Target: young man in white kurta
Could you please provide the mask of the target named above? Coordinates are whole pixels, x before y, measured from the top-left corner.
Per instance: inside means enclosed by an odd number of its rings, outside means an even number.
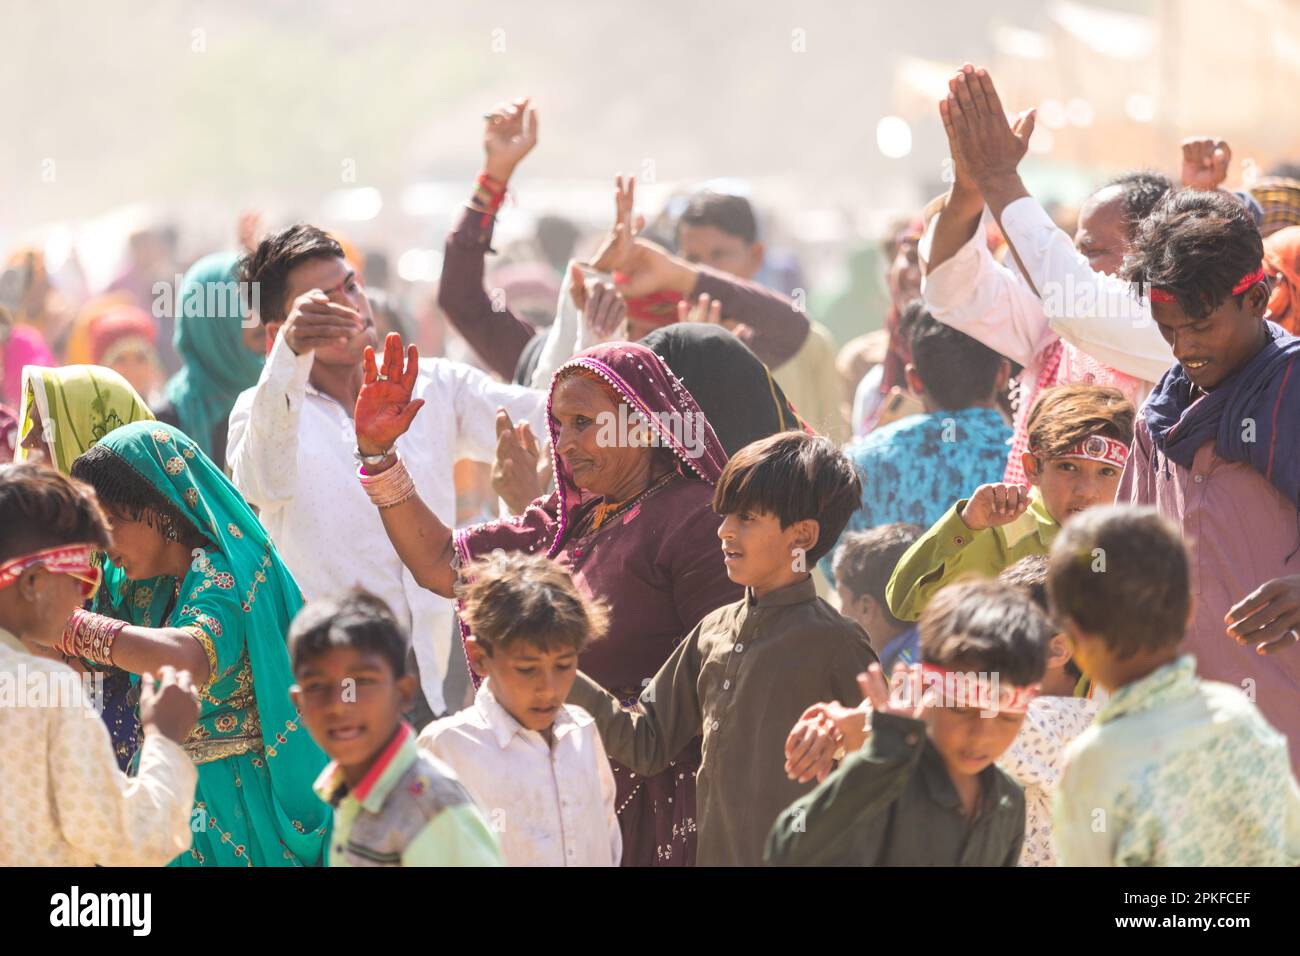
[[[258,512],[307,600],[339,593],[358,584],[383,599],[410,635],[415,649],[424,695],[434,715],[447,711],[442,689],[452,645],[452,602],[421,587],[403,565],[388,538],[378,512],[357,480],[356,435],[350,411],[309,383],[315,351],[296,355],[280,334],[273,345],[257,386],[241,393],[230,416],[228,458],[234,484]],[[545,392],[497,382],[476,368],[439,358],[421,359],[413,396],[429,406],[395,443],[426,504],[447,527],[455,524],[454,464],[460,457],[492,463],[496,448],[495,412],[503,406],[513,421],[529,420],[536,434],[544,434]]]
[[[498,836],[503,857],[508,866],[617,866],[621,860],[622,838],[615,807],[615,783],[601,737],[589,712],[575,705],[561,705],[551,728],[553,743],[549,744],[541,733],[524,727],[496,700],[487,677],[480,686],[473,706],[429,725],[419,736],[418,745],[453,768]]]

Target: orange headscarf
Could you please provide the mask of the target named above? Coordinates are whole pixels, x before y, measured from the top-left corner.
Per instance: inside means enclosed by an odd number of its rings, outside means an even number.
[[[1276,279],[1268,305],[1270,318],[1293,335],[1300,334],[1300,226],[1292,226],[1280,230],[1264,239],[1264,261],[1265,271]]]

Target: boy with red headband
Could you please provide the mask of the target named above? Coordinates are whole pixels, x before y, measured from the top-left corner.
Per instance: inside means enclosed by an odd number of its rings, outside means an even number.
[[[91,555],[111,546],[108,524],[90,489],[53,470],[34,464],[0,465],[0,598],[0,687],[9,687],[6,706],[0,707],[0,866],[161,866],[189,847],[197,769],[180,745],[192,731],[200,706],[188,673],[164,668],[157,681],[146,673],[140,685],[140,716],[144,734],[137,774],[129,778],[119,770],[109,733],[98,715],[90,686],[51,649],[61,642],[68,617],[93,595],[100,583],[100,568],[91,565]]]
[[[1144,405],[1116,500],[1154,506],[1179,527],[1190,550],[1194,612],[1187,628],[1187,649],[1196,656],[1198,675],[1246,689],[1270,723],[1288,736],[1293,771],[1300,761],[1300,454],[1300,341],[1264,318],[1269,300],[1269,286],[1262,269],[1263,243],[1253,217],[1231,196],[1186,190],[1170,195],[1141,223],[1124,273],[1140,293],[1149,289],[1153,316],[1178,362],[1164,375]]]
[[[1033,491],[1016,484],[988,484],[978,487],[969,499],[961,499],[900,559],[886,592],[891,612],[901,620],[917,620],[933,595],[965,573],[991,578],[1027,555],[1046,554],[1061,526],[1089,506],[1113,503],[1133,435],[1133,406],[1116,388],[1072,384],[1045,390],[1035,403],[1027,423],[1029,449],[1022,457],[1023,468]]]
[[[997,581],[970,581],[947,588],[931,602],[920,622],[922,663],[898,674],[890,689],[877,663],[858,679],[866,700],[858,730],[846,726],[840,744],[852,753],[823,783],[782,812],[769,834],[764,860],[776,865],[953,866],[1014,866],[1019,858],[1025,826],[1025,800],[1020,786],[994,763],[1016,738],[1045,672],[1052,627],[1025,592]]]

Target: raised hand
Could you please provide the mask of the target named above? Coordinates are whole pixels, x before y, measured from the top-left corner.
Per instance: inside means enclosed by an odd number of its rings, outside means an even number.
[[[249,253],[254,253],[258,246],[264,233],[262,226],[262,216],[259,210],[249,210],[240,214],[238,224],[238,239],[240,247]]]
[[[1029,488],[1013,484],[993,483],[979,486],[959,515],[968,528],[976,531],[1008,524],[1023,515],[1030,503]]]
[[[1232,153],[1227,141],[1210,137],[1192,137],[1184,140],[1181,145],[1182,153],[1182,166],[1181,181],[1183,186],[1206,191],[1216,190],[1226,179]]]
[[[544,485],[539,474],[541,448],[527,421],[515,426],[505,408],[499,408],[496,413],[497,448],[491,476],[492,487],[514,513],[522,513],[542,492]]]
[[[500,104],[491,112],[485,115],[484,143],[485,161],[484,171],[494,179],[503,184],[507,182],[518,164],[536,146],[538,134],[537,110],[529,106],[530,98],[524,97],[507,104]]]
[[[677,304],[677,322],[692,322],[719,325],[723,325],[721,314],[721,301],[713,300],[707,293],[701,293],[693,307],[687,298],[680,300]]]
[[[896,665],[891,683],[887,686],[881,665],[873,662],[866,673],[857,675],[857,681],[871,710],[917,720],[923,719],[929,702],[929,691],[923,692],[916,671],[911,671],[902,665]]]
[[[633,251],[633,241],[644,227],[644,216],[633,214],[635,199],[635,177],[617,175],[615,179],[615,222],[610,232],[603,240],[595,255],[587,264],[594,270],[607,273],[626,268],[629,264]]]
[[[364,329],[364,321],[357,310],[332,300],[321,290],[314,289],[296,297],[280,333],[293,353],[300,355],[321,347],[345,343],[353,336]]]
[[[987,71],[966,64],[950,83],[950,92],[941,111],[954,153],[954,162],[982,188],[984,180],[1001,175],[1014,175],[1027,150],[1036,120],[1036,111],[1032,109],[1020,115],[1013,125],[1008,121],[998,94]]]
[[[586,279],[581,265],[572,263],[571,270],[570,295],[577,309],[583,314],[584,320],[599,339],[608,340],[619,334],[626,320],[627,314],[626,302],[612,283]]]
[[[1241,644],[1253,644],[1258,653],[1267,654],[1294,648],[1300,643],[1300,574],[1269,580],[1232,607],[1225,616],[1226,633]]]
[[[399,436],[407,431],[413,419],[424,403],[423,399],[411,400],[418,372],[418,350],[415,344],[408,346],[403,364],[403,345],[399,334],[391,331],[386,338],[382,367],[376,368],[374,348],[367,346],[364,355],[364,380],[354,409],[354,418],[359,450],[366,455],[384,454],[390,450]]]
[[[153,674],[143,674],[140,685],[140,711],[141,725],[147,730],[152,727],[176,743],[183,743],[191,733],[200,711],[199,698],[188,670],[175,671],[172,667],[164,665],[160,669],[156,682]]]

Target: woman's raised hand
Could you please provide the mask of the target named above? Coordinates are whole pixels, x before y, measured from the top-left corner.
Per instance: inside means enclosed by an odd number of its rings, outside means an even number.
[[[376,368],[374,348],[367,346],[364,355],[364,380],[355,406],[354,419],[359,451],[366,455],[384,454],[390,450],[399,436],[407,431],[413,419],[424,403],[423,399],[411,400],[418,371],[418,350],[415,344],[407,346],[404,365],[403,346],[400,334],[393,332],[386,337],[382,366]]]

